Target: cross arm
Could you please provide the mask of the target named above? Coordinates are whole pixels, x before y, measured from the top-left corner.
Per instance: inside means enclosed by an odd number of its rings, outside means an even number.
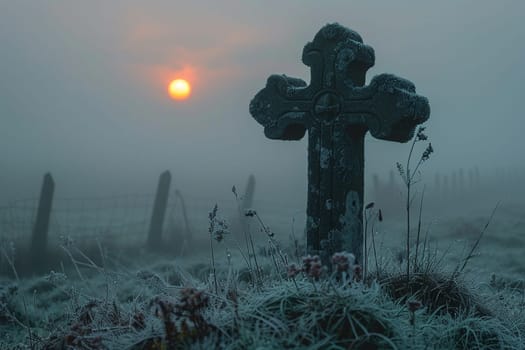
[[[368,86],[361,88],[357,88],[351,99],[345,100],[343,110],[350,111],[359,116],[360,121],[367,125],[370,132],[375,138],[400,142],[407,142],[413,137],[416,126],[423,123],[429,118],[430,112],[430,106],[427,98],[416,93],[414,84],[408,80],[389,74],[382,74],[373,78],[371,82]]]
[[[303,80],[282,75],[271,75],[267,81],[266,87],[257,93],[250,103],[250,113],[264,128],[265,136],[271,139],[294,140],[299,140],[304,136],[308,125],[308,115],[311,108],[311,102],[308,98],[305,88],[307,84]]]

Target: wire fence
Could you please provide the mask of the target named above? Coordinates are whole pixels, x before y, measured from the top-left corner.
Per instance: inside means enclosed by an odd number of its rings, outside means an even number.
[[[53,200],[48,237],[49,242],[57,241],[64,237],[74,237],[77,241],[97,239],[146,240],[151,218],[155,196],[151,194],[127,194],[123,195],[92,198],[57,198]],[[449,175],[447,184],[445,175],[436,174],[434,180],[427,187],[430,203],[443,203],[447,206],[461,199],[480,202],[489,194],[497,193],[498,198],[506,199],[514,197],[525,198],[525,173],[521,171],[496,172],[490,176],[481,176],[481,180],[470,174],[469,170],[461,171]],[[232,221],[238,220],[238,203],[234,198],[224,199],[184,196],[188,222],[185,221],[180,194],[175,189],[169,193],[163,235],[167,237],[183,230],[191,230],[192,234],[206,236],[208,223],[208,213],[218,202],[221,215]],[[0,240],[17,241],[23,240],[30,241],[37,214],[39,200],[34,198],[11,201],[8,205],[0,207]],[[255,207],[269,226],[277,232],[288,235],[294,227],[296,235],[304,230],[306,204],[292,205],[288,202],[256,200]],[[371,197],[384,207],[400,208],[399,199],[402,188],[397,177],[391,174],[389,179],[376,178],[368,184]]]
[[[54,199],[53,204],[48,234],[50,239],[55,239],[64,236],[72,235],[84,239],[90,239],[94,237],[120,235],[128,234],[132,236],[147,231],[153,199],[153,195],[127,195],[101,198],[74,198]],[[16,239],[31,236],[38,208],[38,199],[24,199],[12,202],[7,206],[0,209],[0,231],[5,238]]]
[[[96,198],[55,198],[53,202],[48,233],[48,241],[52,242],[68,237],[73,237],[77,241],[100,239],[108,239],[145,240],[149,229],[155,196],[151,194],[131,194]],[[231,221],[238,219],[238,211],[236,199],[215,200],[201,197],[184,197],[186,206],[187,218],[189,222],[185,222],[180,198],[175,191],[171,191],[167,204],[163,235],[171,235],[182,230],[190,229],[195,234],[206,235],[208,222],[208,213],[217,202],[222,216]],[[36,198],[12,201],[6,206],[0,208],[0,239],[9,241],[30,240],[37,215],[39,200]],[[258,201],[257,205],[269,225],[287,231],[291,228],[292,222],[304,222],[304,208],[293,207],[279,202]]]

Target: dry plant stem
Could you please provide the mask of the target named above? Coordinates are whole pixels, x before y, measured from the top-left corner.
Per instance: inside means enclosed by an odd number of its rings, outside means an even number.
[[[257,278],[257,281],[260,285],[262,282],[261,270],[260,268],[257,261],[256,254],[252,237],[253,236],[249,235],[249,238],[252,250],[255,266]]]
[[[60,246],[66,253],[69,257],[73,264],[78,275],[80,279],[80,280],[84,281],[84,277],[82,275],[78,266],[78,263],[74,258],[69,250],[65,246],[61,245]]]
[[[375,263],[376,269],[376,275],[378,279],[379,277],[379,268],[377,256],[375,240],[374,228],[375,220],[374,221],[372,225],[372,235],[371,233],[372,239],[372,244],[374,256]]]
[[[368,263],[367,245],[368,227],[368,220],[369,218],[368,211],[365,211],[365,216],[364,214],[365,222],[363,245],[364,252],[363,253],[364,258],[363,259],[363,280],[366,280],[367,275]]]
[[[254,276],[254,272],[255,273],[245,254],[243,252],[241,248],[239,242],[238,244],[237,240],[233,240],[236,245],[238,250],[241,255],[241,256],[247,265],[250,272],[251,277],[252,281],[252,286],[254,287],[257,285],[255,284],[257,276]],[[249,255],[249,250],[248,253]]]
[[[250,250],[248,237],[247,226],[246,228],[245,218],[243,214],[239,203],[239,199],[235,193],[234,194],[236,198],[236,201],[238,213],[241,226],[245,240],[246,247],[248,254],[249,264],[249,268],[252,269],[251,265]]]
[[[106,270],[107,265],[106,258],[106,257],[104,253],[102,245],[99,239],[97,237],[96,241],[99,252],[101,259],[101,263],[104,270]]]
[[[297,264],[298,263],[300,262],[300,260],[298,248],[298,242],[295,236],[295,217],[293,217],[292,220],[291,230],[292,232],[292,237],[294,245],[294,252]]]
[[[300,291],[296,281],[295,277],[292,276],[291,278],[294,284],[297,291],[298,292]]]
[[[239,203],[239,199],[236,192],[234,191],[234,195],[236,199],[237,208],[242,231],[244,235],[248,256],[248,262],[249,266],[248,266],[251,271],[255,270],[255,276],[258,284],[262,283],[260,274],[261,272],[256,256],[256,252],[254,247],[253,240],[251,234],[248,229],[246,224],[245,217],[242,212],[241,207]],[[254,269],[251,264],[251,257],[253,256],[255,267]],[[250,245],[251,247],[251,254],[250,251]]]
[[[277,262],[275,258],[275,253],[273,252],[276,252],[280,259],[284,267],[287,266],[288,263],[286,258],[282,253],[278,245],[274,239],[273,238],[269,229],[264,223],[256,211],[255,215],[265,233],[268,235],[269,239],[269,244],[271,248],[271,255],[277,272],[279,272],[279,268]]]
[[[410,163],[413,152],[415,145],[418,140],[417,136],[413,139],[406,165],[406,175],[405,182],[407,189],[406,207],[407,219],[407,237],[406,241],[407,259],[407,265],[406,269],[407,279],[407,290],[409,286],[410,276],[410,210],[412,198],[411,197],[411,186],[413,182],[414,177],[423,161],[423,157],[419,160],[414,170],[411,173],[410,167]]]
[[[270,238],[269,241],[269,245],[271,246],[272,250],[272,255],[274,255],[273,251],[274,252],[276,252],[280,259],[284,267],[286,267],[288,264],[287,258],[283,255],[281,250],[276,242],[273,238]]]
[[[14,275],[17,282],[21,281],[20,280],[18,274],[14,265],[14,263],[7,253],[3,247],[2,249],[2,253],[7,261]]]
[[[214,256],[213,243],[213,239],[211,234],[210,236],[210,245],[211,251],[212,265],[212,269],[213,273],[215,290],[215,294],[218,295],[218,286],[216,274],[215,261]]]
[[[411,196],[410,198],[411,182],[412,178],[409,167],[411,158],[417,138],[414,138],[411,147],[407,161],[406,166],[406,179],[405,183],[407,188],[406,209],[407,217],[407,235],[406,239],[407,261],[406,273],[407,275],[407,290],[408,290],[410,278],[410,202]]]
[[[456,270],[453,275],[453,277],[462,272],[466,266],[468,262],[473,256],[474,250],[478,247],[479,243],[487,229],[495,214],[500,204],[500,201],[498,201],[484,227],[481,232],[467,257],[466,257],[462,266],[458,271],[457,267]]]
[[[415,272],[418,272],[418,254],[420,242],[421,225],[422,221],[422,215],[423,203],[425,191],[425,187],[424,185],[421,197],[421,198],[419,210],[418,225],[417,229],[416,248],[415,256],[414,261],[414,266]]]
[[[187,213],[187,210],[184,198],[179,190],[176,190],[175,193],[176,195],[179,199],[181,206],[183,216],[184,224],[185,222],[186,236],[186,240],[191,240],[193,235],[192,234],[191,230]]]
[[[427,228],[426,233],[425,231],[425,236],[424,240],[422,253],[421,258],[421,268],[423,265],[427,248],[428,239],[430,228],[432,224],[433,223],[430,223]]]

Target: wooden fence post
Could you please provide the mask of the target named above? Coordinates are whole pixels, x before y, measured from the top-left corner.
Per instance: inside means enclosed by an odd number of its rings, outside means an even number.
[[[251,174],[248,179],[248,180],[244,194],[243,198],[242,207],[243,212],[246,209],[251,209],[253,205],[255,189],[256,184],[255,179],[255,175]]]
[[[41,191],[36,219],[33,229],[31,245],[31,249],[33,261],[33,267],[36,268],[42,267],[45,262],[47,251],[47,246],[49,226],[55,185],[54,181],[50,173],[46,173],[44,176]]]
[[[148,241],[149,247],[154,249],[162,246],[162,233],[164,221],[167,205],[169,194],[171,179],[171,175],[169,171],[166,171],[161,174],[159,178],[155,200],[149,228]]]

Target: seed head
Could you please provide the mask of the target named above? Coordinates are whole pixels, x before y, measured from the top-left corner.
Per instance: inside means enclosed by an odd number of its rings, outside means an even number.
[[[421,158],[422,161],[424,161],[428,160],[430,156],[434,151],[432,147],[431,143],[429,143]]]
[[[248,217],[253,217],[257,215],[256,211],[255,210],[250,208],[251,209],[245,209],[245,216]]]
[[[425,127],[419,127],[416,137],[416,141],[424,141],[428,139],[427,135],[425,134],[424,133]]]
[[[403,165],[401,163],[397,162],[396,165],[398,172],[400,175],[400,176],[404,178],[405,176],[405,171]]]

